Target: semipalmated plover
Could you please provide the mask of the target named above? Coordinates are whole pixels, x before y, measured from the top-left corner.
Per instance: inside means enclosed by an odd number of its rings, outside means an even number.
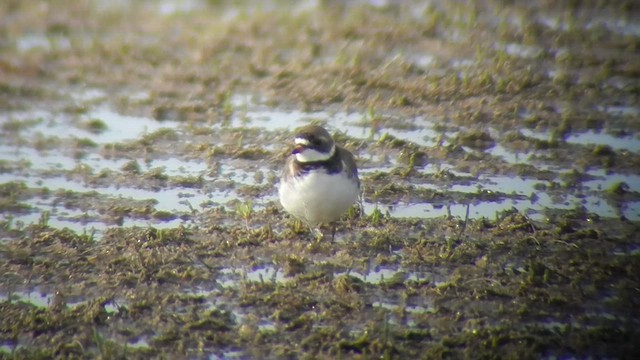
[[[294,139],[294,149],[287,158],[279,186],[279,199],[285,210],[295,217],[301,220],[313,228],[322,223],[327,223],[336,220],[355,203],[360,194],[360,185],[356,163],[352,153],[340,146],[336,145],[330,134],[323,127],[312,125],[299,128]]]

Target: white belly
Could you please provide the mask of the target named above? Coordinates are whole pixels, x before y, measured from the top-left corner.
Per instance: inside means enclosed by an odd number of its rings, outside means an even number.
[[[292,179],[288,182],[281,181],[279,187],[279,200],[287,212],[313,226],[338,219],[342,215],[355,203],[359,195],[359,188],[355,182],[343,175],[329,175],[322,171],[312,171],[305,176]]]

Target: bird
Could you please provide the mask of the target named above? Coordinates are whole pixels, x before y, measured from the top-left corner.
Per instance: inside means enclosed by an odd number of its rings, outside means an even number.
[[[293,149],[286,159],[278,189],[280,203],[287,212],[308,225],[311,229],[316,229],[316,234],[322,234],[317,228],[320,224],[333,222],[342,216],[358,199],[360,195],[360,183],[356,162],[353,154],[344,148],[336,144],[333,138],[325,128],[315,125],[308,125],[298,129],[293,140],[294,145]],[[332,239],[335,239],[335,223],[332,229]]]

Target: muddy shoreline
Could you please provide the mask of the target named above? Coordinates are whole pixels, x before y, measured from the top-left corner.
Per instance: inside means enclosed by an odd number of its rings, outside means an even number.
[[[550,1],[384,2],[236,2],[183,0],[106,4],[81,1],[4,1],[0,7],[0,333],[0,358],[506,358],[636,358],[640,321],[640,122],[638,118],[640,11],[633,2],[587,2],[562,6]],[[315,241],[302,225],[287,216],[277,202],[275,188],[294,128],[312,122],[324,125],[357,156],[363,188],[363,215],[355,207],[339,222],[336,241]]]

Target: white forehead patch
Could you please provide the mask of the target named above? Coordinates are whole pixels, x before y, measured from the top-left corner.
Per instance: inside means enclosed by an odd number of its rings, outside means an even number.
[[[309,140],[308,140],[304,138],[295,138],[294,141],[295,144],[298,145],[308,146],[310,144]]]

